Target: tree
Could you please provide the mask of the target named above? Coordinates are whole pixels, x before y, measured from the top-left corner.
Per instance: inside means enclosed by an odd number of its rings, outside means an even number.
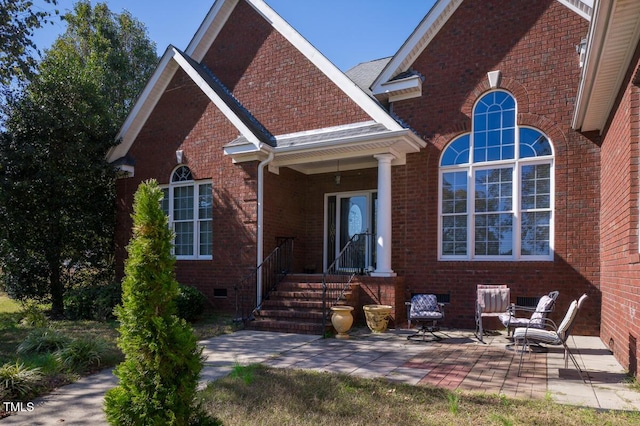
[[[133,236],[127,249],[128,255],[125,265],[125,276],[122,286],[123,294],[122,305],[115,311],[120,322],[118,344],[125,356],[125,360],[117,366],[115,373],[120,379],[118,386],[108,391],[105,397],[105,408],[107,419],[111,424],[188,425],[195,415],[202,415],[195,401],[197,381],[202,367],[201,350],[198,346],[192,330],[185,320],[176,317],[175,299],[178,294],[178,284],[174,276],[175,259],[171,253],[173,235],[168,226],[168,219],[160,205],[163,193],[155,181],[148,181],[140,185],[134,197]]]
[[[87,0],[76,4],[74,13],[64,16],[69,23],[67,31],[54,44],[38,67],[38,72],[19,96],[9,99],[7,120],[0,141],[0,223],[0,285],[15,299],[51,297],[53,316],[62,316],[66,276],[83,268],[105,268],[113,253],[113,233],[115,217],[114,192],[115,171],[105,160],[106,153],[114,144],[118,128],[156,63],[155,45],[147,39],[144,27],[127,13],[114,16],[104,4],[97,4],[93,10]]]
[[[37,63],[32,54],[36,47],[32,39],[34,29],[40,28],[47,23],[51,14],[47,11],[34,11],[32,1],[28,0],[0,0],[0,84],[8,86],[14,77],[30,77]],[[58,0],[43,0],[47,3],[56,5]]]

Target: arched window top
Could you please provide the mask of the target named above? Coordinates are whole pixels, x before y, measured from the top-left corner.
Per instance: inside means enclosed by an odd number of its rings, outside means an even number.
[[[533,157],[548,156],[553,154],[552,147],[547,137],[538,130],[531,128],[520,128],[519,135],[520,133],[520,158],[528,158]]]
[[[448,146],[444,152],[441,159],[441,166],[467,164],[469,161],[470,137],[468,133],[453,140]]]
[[[186,166],[180,166],[173,172],[171,180],[172,183],[178,182],[182,182],[193,181],[193,176],[191,170]]]
[[[509,93],[502,91],[493,91],[483,96],[477,103],[474,110],[474,114],[480,114],[504,112],[506,113],[511,111],[515,112],[515,99]]]
[[[440,166],[449,166],[497,161],[512,160],[553,155],[552,145],[547,137],[541,132],[533,128],[523,127],[518,127],[516,121],[516,106],[515,97],[504,91],[493,91],[481,97],[474,107],[473,114],[473,131],[455,139],[443,150]]]

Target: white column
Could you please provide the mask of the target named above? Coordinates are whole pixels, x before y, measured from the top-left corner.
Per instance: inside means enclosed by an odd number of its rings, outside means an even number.
[[[395,156],[391,154],[381,154],[373,156],[378,160],[378,204],[376,221],[377,225],[376,240],[377,261],[376,270],[370,275],[380,277],[392,277],[396,275],[391,268],[391,259],[392,249],[391,245],[392,229],[392,221],[391,216],[392,212],[391,163]]]

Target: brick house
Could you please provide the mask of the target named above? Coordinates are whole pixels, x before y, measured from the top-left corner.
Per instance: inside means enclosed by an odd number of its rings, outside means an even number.
[[[393,57],[359,65],[345,74],[336,68],[262,0],[217,0],[184,53],[170,45],[121,130],[122,143],[109,152],[109,160],[119,166],[117,255],[121,267],[130,233],[132,196],[140,182],[154,177],[165,189],[164,206],[176,235],[177,281],[198,287],[217,309],[246,314],[239,306],[259,307],[268,290],[264,274],[255,270],[287,244],[292,263],[285,268],[296,281],[310,283],[328,269],[351,237],[363,233],[360,254],[355,276],[349,301],[356,307],[372,302],[392,305],[395,324],[401,327],[406,318],[404,303],[413,293],[430,292],[448,298],[447,326],[473,328],[476,284],[508,284],[514,301],[533,299],[552,290],[561,291],[554,319],[561,317],[571,301],[585,292],[590,296],[577,320],[575,333],[600,335],[624,365],[636,372],[639,290],[635,284],[640,268],[638,234],[638,65],[638,7],[630,1],[552,0],[509,2],[494,0],[439,0]],[[616,57],[615,35],[625,36],[626,54]],[[619,73],[610,79],[602,64]]]

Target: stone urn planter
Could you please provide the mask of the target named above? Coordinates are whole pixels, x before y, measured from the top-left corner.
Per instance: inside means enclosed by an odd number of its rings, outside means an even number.
[[[353,319],[352,312],[354,308],[350,306],[335,306],[331,307],[332,314],[331,319],[332,324],[334,328],[338,333],[335,338],[342,339],[347,339],[350,337],[347,333],[350,329],[353,323]]]
[[[386,331],[388,323],[392,309],[392,305],[364,305],[363,308],[365,315],[367,325],[373,333],[381,333]]]

